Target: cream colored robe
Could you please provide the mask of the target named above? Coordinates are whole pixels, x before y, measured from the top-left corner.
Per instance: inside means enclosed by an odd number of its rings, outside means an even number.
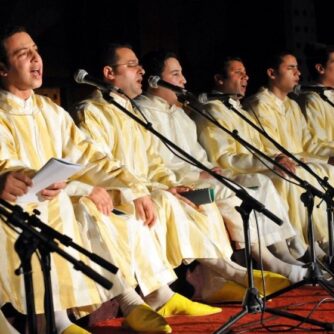
[[[151,195],[156,205],[160,222],[155,227],[156,233],[164,251],[167,255],[170,262],[173,266],[177,266],[184,260],[192,260],[198,258],[204,258],[231,257],[232,251],[218,208],[213,204],[204,205],[201,213],[187,205],[165,190],[176,184],[175,175],[165,167],[161,158],[156,152],[155,144],[150,133],[117,108],[104,100],[100,92],[96,92],[95,96],[84,103],[80,115],[80,126],[94,141],[99,148],[108,154],[117,158],[152,191]],[[112,94],[116,101],[127,109],[133,111],[130,102],[118,95]]]
[[[122,202],[128,202],[149,193],[143,185],[117,161],[106,157],[106,155],[98,151],[81,131],[74,124],[68,113],[46,98],[33,94],[25,101],[5,91],[0,90],[0,174],[15,170],[22,170],[33,173],[41,168],[51,157],[66,158],[73,162],[82,164],[86,168],[74,178],[88,184],[94,184],[102,186],[108,189],[118,189],[122,194]],[[137,284],[130,269],[132,262],[131,245],[128,241],[127,228],[122,227],[116,240],[106,246],[103,256],[115,264],[123,267],[125,274],[120,272],[115,276],[100,268],[97,269],[107,278],[113,281],[114,285],[111,291],[105,290],[80,272],[73,269],[71,264],[56,254],[52,254],[52,270],[51,274],[53,290],[55,310],[62,310],[73,307],[82,307],[87,305],[98,304],[122,292],[124,286]],[[14,243],[19,235],[1,221],[0,228],[0,245],[1,259],[0,288],[0,300],[4,302],[11,302],[15,308],[21,312],[25,312],[25,295],[23,283],[23,277],[14,275],[14,271],[19,265],[19,260],[14,249]],[[22,207],[29,212],[36,208],[41,211],[41,219],[54,229],[71,237],[73,241],[90,250],[90,241],[82,232],[83,227],[78,222],[75,217],[71,201],[65,191],[61,191],[59,195],[53,200],[26,204]],[[33,280],[35,285],[36,307],[37,313],[43,313],[43,281],[37,256],[33,256]],[[98,268],[72,248],[65,248],[69,253],[77,259],[83,260],[94,268]],[[114,216],[116,226],[124,226],[124,220]],[[105,241],[103,235],[95,238]],[[91,205],[88,199],[84,199],[87,205]]]
[[[325,158],[332,157],[334,156],[334,124],[333,119],[334,107],[329,104],[329,103],[322,99],[320,95],[314,92],[309,92],[303,96],[303,111],[306,118],[308,127],[310,132],[313,139],[318,142],[317,149],[317,154]],[[334,91],[325,90],[324,94],[334,105]]]
[[[166,101],[158,97],[152,95],[142,96],[137,100],[140,106],[145,115],[157,130],[184,150],[209,168],[214,167],[208,160],[206,152],[198,142],[196,125],[182,109],[174,105],[170,107]],[[166,165],[173,170],[179,179],[200,188],[211,187],[215,188],[216,202],[221,212],[232,240],[238,243],[239,247],[244,244],[243,224],[239,213],[233,207],[240,205],[240,201],[231,190],[212,178],[207,180],[199,179],[200,175],[200,170],[196,167],[182,160],[173,154],[161,141],[157,141],[160,155],[162,156]],[[277,192],[271,182],[267,182],[266,194],[260,194],[257,190],[246,189],[251,195],[259,199],[267,206],[269,210],[273,209],[274,212],[286,222],[281,228],[262,215],[258,215],[258,220],[260,223],[260,232],[266,246],[281,240],[283,235],[287,238],[294,236],[294,231],[290,225],[287,212]],[[251,233],[251,241],[256,242],[257,238],[257,234],[254,216],[251,215],[250,225]]]
[[[330,183],[334,184],[333,171],[333,167],[327,164],[328,157],[320,155],[322,144],[312,137],[308,129],[306,121],[297,103],[287,97],[283,102],[266,88],[261,88],[259,92],[247,101],[248,110],[252,110],[257,116],[259,121],[270,136],[297,157],[304,160],[314,172],[322,178],[328,175]],[[281,189],[281,195],[288,199],[291,220],[300,233],[303,233],[305,241],[307,241],[307,221],[305,215],[305,209],[298,197],[305,191],[301,188],[291,184],[288,188],[287,183]],[[313,212],[313,222],[315,230],[315,239],[322,243],[328,241],[328,234],[326,208],[325,202],[321,204],[320,208],[315,207],[321,200],[315,197],[315,204]],[[305,180],[319,189],[323,190],[313,176],[299,166],[296,173],[301,179]],[[262,140],[265,152],[271,154],[277,151],[273,144],[263,138]]]
[[[104,215],[97,209],[95,204],[86,197],[73,198],[72,190],[65,190],[71,196],[76,218],[80,223],[83,234],[88,236],[87,245],[94,253],[103,257],[116,265],[125,277],[127,283],[132,286],[139,285],[141,291],[144,296],[160,288],[161,286],[172,283],[177,277],[167,259],[161,250],[161,246],[150,228],[141,221],[135,218],[135,213],[131,207],[126,206],[118,207],[126,213],[118,216],[114,214],[108,215]],[[69,188],[73,186],[73,182],[70,182]],[[95,268],[99,272],[99,267]],[[82,189],[81,183],[79,188]],[[116,246],[117,250],[113,250]]]

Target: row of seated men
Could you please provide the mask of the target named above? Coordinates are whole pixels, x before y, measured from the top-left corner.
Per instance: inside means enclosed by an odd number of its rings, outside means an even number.
[[[115,276],[72,249],[71,254],[113,282],[113,289],[107,290],[72,268],[71,264],[57,255],[51,254],[51,275],[57,333],[72,334],[90,332],[70,321],[66,312],[71,309],[78,318],[89,314],[107,300],[116,299],[124,316],[124,325],[135,331],[172,333],[167,317],[180,314],[192,316],[206,315],[222,312],[221,308],[203,304],[230,299],[241,299],[247,287],[247,269],[230,259],[234,250],[246,248],[242,219],[235,207],[242,203],[234,192],[207,173],[186,162],[116,106],[108,102],[109,97],[138,117],[149,122],[164,135],[215,173],[227,176],[283,221],[280,226],[261,213],[251,214],[249,220],[252,257],[263,265],[265,273],[253,272],[256,286],[262,294],[273,292],[303,279],[307,271],[302,262],[309,260],[307,214],[300,198],[303,189],[296,184],[287,170],[322,190],[313,177],[241,119],[224,104],[218,94],[230,94],[229,103],[247,117],[260,124],[270,136],[309,165],[318,175],[332,179],[332,124],[326,119],[332,108],[315,93],[308,94],[305,103],[306,119],[296,103],[287,96],[298,83],[300,74],[296,58],[289,52],[278,54],[267,63],[268,84],[241,106],[240,98],[245,96],[248,78],[243,62],[238,58],[223,58],[214,74],[213,98],[204,108],[221,124],[230,130],[237,129],[241,137],[284,166],[285,170],[271,164],[264,164],[251,152],[208,120],[199,116],[193,121],[178,102],[176,92],[164,87],[147,87],[147,77],[158,76],[168,83],[184,88],[186,81],[177,55],[160,50],[147,54],[140,63],[131,46],[124,44],[109,44],[97,59],[100,75],[105,82],[123,91],[103,92],[99,90],[79,104],[76,125],[67,112],[47,98],[35,94],[33,90],[42,86],[43,63],[36,44],[23,27],[9,27],[1,33],[0,64],[0,153],[1,181],[0,198],[11,203],[19,203],[25,211],[40,210],[40,219],[54,229],[71,237],[75,242],[116,265],[120,269]],[[26,305],[23,278],[14,274],[20,262],[14,248],[18,233],[3,222],[0,226],[1,250],[0,297],[1,305],[9,303],[19,312],[26,313]],[[33,175],[52,157],[65,159],[82,165],[83,169],[68,180],[55,183],[40,192],[39,200],[20,204],[20,197],[31,188]],[[196,298],[202,302],[194,302],[173,291],[169,286],[177,278],[174,269],[182,263],[190,263],[195,260],[200,264],[196,269]],[[318,257],[325,257],[328,246],[328,233],[325,202],[314,208],[312,219],[315,232],[315,250]],[[317,85],[334,87],[334,77],[331,58],[334,53],[326,48],[326,58],[313,58]],[[215,202],[197,206],[181,194],[198,188],[213,188],[215,193]],[[43,281],[37,255],[32,258],[33,280],[39,284]],[[36,314],[43,314],[43,288],[35,290]],[[0,332],[18,333],[1,314]],[[113,208],[121,209],[124,215],[114,215]]]

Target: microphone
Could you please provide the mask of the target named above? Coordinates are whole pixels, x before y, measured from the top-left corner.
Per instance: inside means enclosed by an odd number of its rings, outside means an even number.
[[[95,78],[89,75],[88,72],[83,69],[78,69],[74,75],[74,79],[77,83],[82,84],[86,84],[91,85],[96,87],[102,91],[111,91],[120,92],[120,89],[119,89],[112,85]]]
[[[190,93],[185,89],[174,85],[167,82],[163,80],[158,76],[150,76],[148,79],[148,83],[151,88],[158,88],[159,86],[172,90],[177,96],[180,95],[186,95]]]
[[[334,88],[332,87],[326,86],[308,85],[296,85],[293,90],[293,93],[297,95],[299,95],[303,93],[304,92],[313,92],[320,93],[320,94],[327,90],[334,90]]]
[[[238,98],[241,98],[242,96],[241,94],[235,93],[201,93],[200,95],[199,93],[198,100],[199,102],[204,104],[209,102],[210,101],[216,100],[227,101],[230,97],[234,96]]]

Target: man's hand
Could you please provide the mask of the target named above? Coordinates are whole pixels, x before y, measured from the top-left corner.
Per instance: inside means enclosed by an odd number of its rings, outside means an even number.
[[[94,202],[94,203],[99,211],[106,215],[110,215],[114,207],[113,204],[112,200],[107,190],[101,187],[94,187],[91,193],[87,197]]]
[[[190,191],[192,190],[192,188],[185,186],[178,186],[168,189],[169,193],[170,192],[176,197],[184,202],[195,209],[199,210],[199,207],[197,206],[191,201],[185,197],[180,194],[180,193]]]
[[[287,156],[283,154],[280,154],[275,157],[275,160],[291,172],[294,173],[296,172],[296,164],[289,158]],[[283,176],[287,176],[286,175],[279,167],[275,166],[274,165],[274,170]]]
[[[200,179],[205,179],[203,180],[208,179],[213,177],[208,173],[209,172],[204,171],[200,172]],[[215,167],[210,170],[216,173],[216,174],[223,175],[223,172],[221,168],[219,167]]]
[[[7,201],[12,201],[12,202],[16,201],[17,197],[21,196],[27,193],[28,187],[32,186],[32,182],[31,178],[26,175],[22,172],[10,172],[5,174],[0,177],[0,198]]]
[[[56,197],[60,192],[60,191],[66,187],[66,182],[64,181],[60,182],[58,182],[53,184],[46,188],[40,191],[40,194],[44,200],[50,200]]]
[[[136,216],[142,220],[143,220],[145,225],[152,226],[156,223],[157,216],[154,205],[152,201],[150,196],[144,196],[134,200],[134,203],[136,211]]]

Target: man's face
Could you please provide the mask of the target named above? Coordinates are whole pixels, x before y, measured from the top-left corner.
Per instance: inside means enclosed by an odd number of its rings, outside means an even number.
[[[43,64],[36,45],[30,36],[30,35],[25,32],[18,32],[6,39],[4,43],[4,46],[7,53],[8,65],[4,66],[2,63],[1,74],[5,88],[9,91],[18,96],[25,99],[29,97],[32,89],[39,88],[42,84]]]
[[[142,93],[142,79],[145,72],[139,63],[138,59],[135,54],[131,49],[127,48],[120,48],[116,51],[117,59],[117,63],[112,65],[113,71],[113,76],[111,80],[110,80],[112,84],[123,90],[125,94],[131,98],[135,98]]]
[[[245,95],[249,78],[246,72],[246,70],[242,62],[235,60],[231,60],[233,61],[230,61],[228,66],[226,70],[227,74],[227,78],[222,78],[222,86],[221,86],[224,93],[239,94],[243,96]]]
[[[322,79],[323,77],[322,83],[326,86],[334,87],[334,52],[332,52],[331,54],[330,52],[329,58],[324,68],[321,67],[323,71],[324,72],[319,74],[322,74]]]
[[[161,74],[161,78],[165,81],[170,83],[176,86],[184,88],[186,83],[186,80],[182,72],[182,68],[179,62],[176,58],[169,58],[165,60],[163,70]]]
[[[184,88],[186,83],[186,80],[182,72],[182,68],[179,62],[176,58],[169,58],[165,60],[163,70],[161,74],[161,79],[176,86]],[[177,97],[175,93],[171,90],[166,88],[160,87],[156,90],[159,90],[161,94],[162,93],[164,98],[171,104],[175,104],[177,101]]]
[[[292,55],[285,55],[282,59],[282,61],[277,70],[274,71],[274,78],[272,79],[274,86],[283,92],[286,93],[292,92],[294,88],[298,83],[300,78],[300,72],[298,69],[298,64],[296,58]]]

